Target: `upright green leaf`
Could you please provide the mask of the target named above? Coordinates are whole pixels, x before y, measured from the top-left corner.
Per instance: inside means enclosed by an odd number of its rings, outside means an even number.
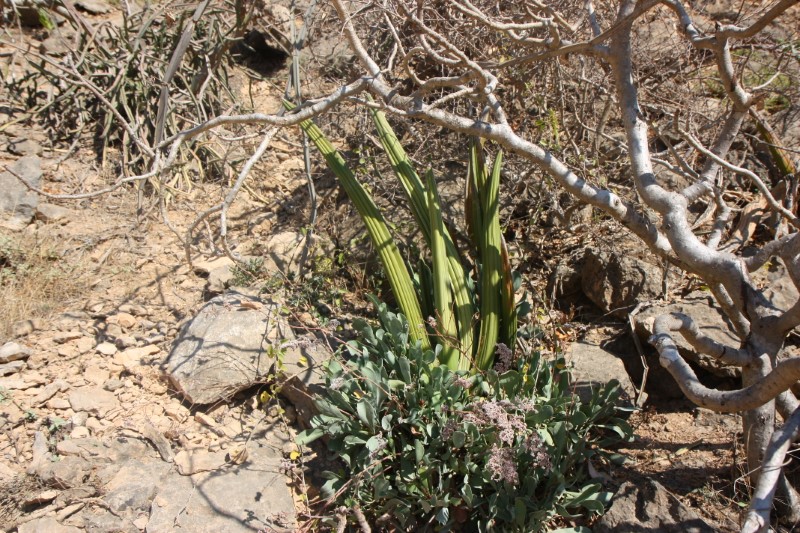
[[[500,319],[500,306],[501,302],[500,285],[502,274],[501,237],[499,215],[499,187],[502,152],[498,152],[492,173],[482,187],[480,202],[482,210],[481,233],[477,235],[480,245],[481,264],[481,294],[480,333],[477,352],[475,358],[478,369],[485,370],[491,367],[498,338]]]
[[[420,178],[383,112],[371,108],[372,115],[383,147],[389,159],[393,169],[405,192],[413,215],[428,246],[432,248],[431,224],[428,213],[428,201],[425,189]],[[462,353],[471,354],[473,349],[473,318],[475,311],[468,286],[468,275],[462,264],[460,255],[449,232],[445,227],[442,233],[445,242],[447,262],[456,315],[458,336]]]
[[[327,164],[336,175],[341,185],[361,216],[386,272],[394,295],[402,312],[408,319],[411,338],[422,343],[423,348],[430,348],[430,343],[427,336],[419,303],[416,297],[412,281],[402,257],[377,206],[361,184],[357,180],[339,152],[332,146],[320,129],[310,120],[302,121],[300,126],[322,154]],[[289,110],[292,104],[284,103]]]
[[[437,331],[441,339],[442,349],[441,355],[443,363],[453,370],[466,369],[470,366],[467,358],[462,365],[457,342],[457,333],[455,319],[452,307],[450,280],[447,264],[447,253],[445,245],[444,228],[440,204],[433,173],[430,169],[426,175],[427,187],[429,218],[431,230],[431,238],[433,282],[434,298],[437,317]]]

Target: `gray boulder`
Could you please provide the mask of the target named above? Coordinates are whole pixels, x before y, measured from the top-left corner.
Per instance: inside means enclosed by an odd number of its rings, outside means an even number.
[[[267,380],[275,364],[282,356],[282,344],[292,340],[294,336],[286,320],[282,315],[282,305],[278,302],[262,300],[246,291],[232,290],[209,301],[193,319],[186,324],[174,342],[172,350],[163,365],[172,383],[188,402],[199,404],[207,404],[227,399],[238,392],[253,385]]]
[[[667,533],[712,533],[716,531],[656,481],[647,480],[641,483],[626,482],[619,489],[614,497],[610,508],[593,528],[594,533],[615,533],[619,532],[634,533],[654,532]]]
[[[663,278],[663,269],[658,266],[624,253],[615,251],[606,251],[590,248],[586,253],[582,274],[582,286],[584,294],[598,307],[619,317],[625,317],[639,303],[657,298],[662,294]]]
[[[7,171],[0,173],[0,214],[5,226],[15,229],[20,229],[32,221],[38,202],[38,195],[23,184],[17,176],[21,178],[29,185],[35,188],[40,188],[42,174],[40,158],[34,156],[25,156],[17,160],[11,167],[11,172]]]

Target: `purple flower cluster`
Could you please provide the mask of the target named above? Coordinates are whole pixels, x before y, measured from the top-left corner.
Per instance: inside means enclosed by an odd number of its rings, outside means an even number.
[[[493,444],[486,466],[491,475],[492,481],[498,481],[502,480],[512,485],[517,485],[519,480],[513,448],[505,447],[500,448]]]
[[[511,367],[513,360],[513,354],[510,348],[503,343],[498,343],[495,348],[495,370],[501,374],[511,369]]]
[[[467,376],[459,376],[454,379],[453,383],[456,385],[465,389],[469,389],[472,384],[472,380]]]
[[[444,441],[448,440],[452,435],[458,426],[458,424],[455,419],[448,419],[445,425],[442,429],[441,436]]]
[[[536,465],[547,471],[551,470],[552,466],[550,457],[541,438],[536,432],[527,437],[523,445],[525,449],[532,457]]]
[[[507,411],[507,407],[511,406],[510,402],[504,401],[484,401],[479,404],[483,417],[483,425],[494,425],[499,431],[499,437],[502,442],[513,445],[516,435],[525,435],[527,428],[527,424],[522,416]]]

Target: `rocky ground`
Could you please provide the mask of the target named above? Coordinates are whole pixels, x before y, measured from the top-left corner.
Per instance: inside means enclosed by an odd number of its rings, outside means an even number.
[[[180,236],[160,223],[135,221],[135,196],[126,190],[117,195],[55,206],[36,198],[28,214],[1,233],[8,243],[44,243],[54,258],[44,262],[63,286],[62,296],[49,312],[20,317],[10,325],[2,350],[0,464],[2,526],[11,531],[293,531],[309,523],[306,500],[314,500],[313,471],[302,467],[305,458],[292,442],[293,432],[309,413],[302,387],[285,387],[294,402],[271,395],[277,361],[275,357],[252,358],[265,331],[285,353],[280,370],[286,376],[309,380],[309,370],[327,353],[320,318],[302,310],[272,306],[272,297],[225,289],[237,281],[226,258],[197,255],[191,266],[185,261]],[[668,409],[648,407],[634,415],[637,442],[621,451],[629,458],[622,467],[604,466],[602,474],[613,488],[629,480],[654,479],[662,483],[721,530],[731,529],[736,519],[729,514],[736,491],[727,468],[735,462],[739,426],[733,417],[708,414],[673,399]],[[620,323],[606,318],[594,324],[557,323],[578,376],[578,385],[620,378],[632,399],[641,382],[630,378],[622,361],[639,358],[627,336],[628,358],[620,359],[620,348],[607,341],[620,333]],[[279,223],[268,223],[252,232],[262,244],[272,272],[295,265],[300,234],[282,231]],[[234,214],[234,227],[247,224],[251,212],[261,209],[264,220],[280,221],[279,214],[245,199]],[[185,230],[194,212],[178,206],[169,214],[177,230]],[[42,168],[45,181],[56,173],[45,152],[24,160]],[[210,355],[206,364],[189,368],[185,365],[200,348]],[[61,178],[67,182],[76,167],[60,167]],[[312,338],[299,353],[291,350],[304,336]],[[23,159],[6,152],[5,164],[18,165]],[[195,199],[215,192],[213,185],[194,192]],[[659,485],[660,497],[668,504],[671,496]]]
[[[168,224],[129,187],[87,200],[55,201],[21,188],[17,175],[48,194],[96,190],[114,180],[97,162],[91,143],[82,144],[69,160],[61,161],[62,152],[49,146],[43,133],[18,123],[0,127],[0,282],[4,324],[0,325],[0,529],[22,532],[293,531],[317,527],[314,515],[334,513],[318,503],[313,450],[298,450],[292,438],[310,414],[309,394],[319,376],[314,371],[346,330],[348,313],[367,307],[352,282],[321,276],[328,302],[291,278],[303,249],[307,209],[300,142],[294,133],[284,133],[264,160],[257,184],[241,196],[230,215],[233,249],[258,262],[257,275],[230,268],[233,263],[201,237],[192,240],[191,265],[184,252],[186,233],[198,214],[225,195],[224,183],[202,183],[176,198],[167,211]],[[620,245],[616,251],[596,248],[588,231],[533,228],[531,242],[548,241],[549,250],[519,250],[516,258],[538,293],[557,296],[559,307],[540,297],[533,319],[575,366],[577,393],[592,384],[618,378],[637,407],[631,418],[637,440],[617,450],[625,460],[619,465],[597,465],[596,476],[620,495],[597,531],[629,531],[631,515],[641,515],[635,527],[664,531],[734,531],[749,489],[743,481],[740,420],[735,415],[716,415],[686,403],[644,342],[653,314],[662,309],[663,271]],[[337,191],[330,183],[318,191],[330,225],[351,231],[345,243],[363,233],[352,215],[336,213]],[[277,106],[275,86],[265,82],[244,89]],[[797,299],[781,289],[781,271],[765,274],[776,298]],[[727,334],[712,308],[703,324]],[[320,237],[314,253],[329,260],[333,249]],[[707,378],[725,384],[725,369],[709,367]],[[686,307],[705,297],[699,290],[679,304]],[[672,274],[666,277],[674,285],[688,282]],[[571,259],[562,257],[564,249],[577,250]],[[267,294],[243,287],[257,283]],[[540,254],[556,259],[537,264]],[[615,228],[593,227],[598,235]]]

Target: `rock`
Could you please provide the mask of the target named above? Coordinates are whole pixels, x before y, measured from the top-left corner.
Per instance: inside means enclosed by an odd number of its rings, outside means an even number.
[[[623,253],[601,251],[590,247],[586,253],[582,274],[582,287],[585,295],[598,307],[617,316],[624,318],[637,303],[655,299],[662,294],[663,271],[660,267]]]
[[[104,342],[99,344],[95,347],[96,351],[101,354],[107,356],[112,356],[117,353],[118,350],[114,343]]]
[[[112,11],[112,6],[101,0],[78,0],[73,4],[77,7],[93,15],[97,15],[109,13]]]
[[[84,354],[92,350],[95,346],[95,342],[93,338],[85,336],[77,340],[76,345],[77,350],[80,354]]]
[[[33,156],[25,156],[17,160],[11,168],[11,172],[7,171],[0,173],[0,213],[4,213],[11,218],[6,225],[13,229],[19,229],[30,222],[33,218],[34,212],[38,203],[38,195],[26,187],[17,176],[23,179],[26,183],[35,188],[40,188],[42,174],[40,158]]]
[[[34,441],[32,447],[32,459],[27,471],[29,475],[35,473],[40,469],[45,467],[50,463],[51,455],[48,442],[43,432],[38,431],[34,433]]]
[[[27,367],[27,363],[22,360],[18,360],[7,363],[0,364],[0,376],[4,376],[16,373],[22,370]]]
[[[195,274],[208,279],[205,290],[207,294],[214,295],[220,294],[225,291],[230,281],[234,276],[231,268],[235,265],[234,261],[226,256],[222,256],[208,260],[194,262],[193,265]]]
[[[43,152],[42,146],[34,140],[26,138],[21,138],[10,141],[7,147],[8,152],[14,155],[23,156],[41,156]]]
[[[83,335],[80,331],[71,330],[71,331],[60,332],[56,333],[53,337],[53,341],[58,344],[63,344],[73,340],[80,339]]]
[[[292,497],[283,475],[278,473],[281,458],[268,448],[258,448],[251,443],[247,461],[240,465],[229,465],[220,471],[188,477],[178,476],[169,476],[160,484],[158,494],[153,500],[147,529],[148,533],[166,533],[174,531],[224,531],[228,533],[251,533],[269,523],[272,529],[296,531],[296,516]]]
[[[273,235],[268,241],[266,246],[268,259],[285,275],[296,274],[299,270],[301,261],[306,243],[306,236],[299,232],[288,231]],[[334,245],[314,232],[312,236],[312,241],[308,249],[308,255],[305,260],[305,268],[309,267],[314,259],[318,257],[333,257]]]
[[[603,387],[612,380],[616,380],[620,385],[623,396],[633,400],[636,393],[622,360],[596,343],[588,340],[583,340],[572,343],[567,361],[573,365],[572,377],[576,386],[576,392],[583,402],[587,402],[591,399],[593,390]]]
[[[96,387],[82,387],[71,392],[69,396],[69,401],[73,410],[77,412],[84,411],[90,414],[102,417],[106,416],[110,411],[119,407],[119,403],[115,395],[103,389]]]
[[[110,379],[106,381],[103,385],[103,389],[110,392],[113,392],[120,389],[124,387],[124,383],[120,380],[115,378],[116,379]]]
[[[715,305],[713,297],[710,292],[700,291],[695,291],[676,302],[669,304],[654,304],[641,310],[634,318],[635,329],[644,346],[649,346],[648,341],[653,332],[653,325],[656,317],[674,312],[684,313],[692,318],[703,333],[716,341],[728,346],[738,347],[741,343],[726,320],[720,308]],[[696,353],[688,342],[679,333],[672,336],[682,356],[717,376],[725,378],[735,378],[740,375],[740,371],[737,367],[725,366],[712,357]]]
[[[56,498],[61,492],[57,490],[51,489],[38,493],[34,495],[29,495],[24,499],[23,503],[23,507],[27,507],[44,504],[48,503],[56,499]]]
[[[45,405],[48,409],[57,410],[63,410],[70,409],[71,405],[67,399],[61,398],[54,398],[47,401]]]
[[[87,427],[75,427],[70,434],[70,439],[77,439],[86,438],[90,437],[90,433]]]
[[[143,462],[139,460],[130,460],[122,466],[113,478],[105,485],[103,498],[114,514],[134,516],[140,512],[145,512],[149,510],[151,503],[157,492],[157,488],[161,483],[164,476],[168,473],[170,466],[162,462]]]
[[[186,324],[174,342],[172,350],[165,362],[164,367],[173,385],[191,404],[207,404],[226,399],[237,392],[265,379],[277,359],[270,350],[276,353],[280,350],[281,341],[295,337],[285,319],[280,314],[281,304],[262,300],[245,292],[230,291],[209,301],[193,319]]]
[[[117,348],[123,350],[128,348],[135,347],[137,342],[135,338],[131,336],[123,335],[115,340],[115,344]]]
[[[44,321],[40,319],[32,319],[28,320],[22,320],[14,322],[12,326],[12,337],[22,337],[28,335],[34,331],[43,329],[44,325]]]
[[[18,533],[82,533],[82,529],[77,527],[64,525],[60,524],[54,517],[44,517],[39,519],[33,520],[20,525],[17,529]]]
[[[41,203],[36,208],[36,219],[46,223],[65,223],[74,218],[74,212],[70,209],[52,204],[46,203]]]
[[[146,345],[148,346],[130,348],[118,353],[114,357],[114,362],[123,366],[126,370],[130,371],[135,368],[149,362],[151,356],[157,354],[161,351],[159,347],[154,345]]]
[[[120,312],[107,318],[107,322],[111,324],[115,324],[119,325],[122,329],[130,329],[135,327],[137,323],[137,319],[132,315],[128,313],[124,312]]]
[[[42,404],[53,397],[58,392],[66,391],[69,387],[68,383],[63,380],[57,380],[52,383],[44,387],[31,401],[32,406],[37,406]]]
[[[129,518],[122,518],[115,516],[109,512],[107,513],[100,513],[84,512],[80,514],[81,523],[80,524],[84,531],[95,533],[140,533]]]
[[[20,345],[15,342],[6,342],[0,349],[0,363],[7,363],[19,360],[23,360],[29,357],[31,353],[30,349]]]
[[[101,385],[108,380],[110,376],[110,372],[96,365],[93,365],[86,368],[83,373],[83,377],[88,383],[96,385]]]
[[[217,470],[226,464],[226,454],[224,451],[214,452],[209,452],[201,450],[190,452],[183,450],[174,456],[174,462],[180,475],[189,476],[201,472],[207,472]]]
[[[57,351],[58,355],[63,358],[67,359],[71,359],[77,357],[80,353],[77,346],[72,343],[68,344],[65,344],[59,347]]]
[[[37,468],[36,472],[42,482],[49,486],[61,489],[75,488],[81,486],[89,475],[91,471],[91,463],[80,457],[71,456],[62,458],[54,462],[47,462],[41,465]]]
[[[150,313],[147,308],[141,305],[135,304],[124,304],[119,306],[119,311],[122,312],[127,313],[134,316],[139,317],[149,316]]]
[[[318,413],[313,403],[313,398],[324,391],[325,379],[322,369],[323,364],[334,355],[327,343],[311,335],[307,335],[290,342],[284,353],[281,371],[282,377],[287,380],[281,387],[281,395],[285,397],[291,402],[295,409],[294,415],[302,427],[306,428],[310,427],[310,418]]]
[[[10,390],[26,390],[40,386],[49,381],[37,372],[27,372],[24,376],[24,378],[19,378],[15,377],[11,378],[0,378],[0,388],[4,388]]]
[[[661,485],[653,480],[646,480],[639,483],[625,482],[619,489],[614,497],[610,508],[593,528],[594,533],[630,532],[641,531],[657,531],[661,533],[714,533],[713,529]]]

